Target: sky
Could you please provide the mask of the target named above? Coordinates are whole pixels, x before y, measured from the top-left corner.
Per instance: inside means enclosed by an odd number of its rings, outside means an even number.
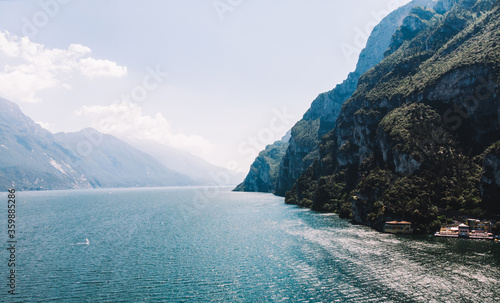
[[[382,17],[410,0],[358,0],[354,1],[326,0],[191,0],[187,1],[161,0],[133,1],[127,0],[0,0],[0,96],[18,104],[23,112],[52,132],[74,132],[90,126],[128,141],[152,141],[177,148],[201,157],[213,164],[245,172],[261,149],[280,138],[300,119],[317,95],[333,88],[355,69],[357,58],[371,30]]]

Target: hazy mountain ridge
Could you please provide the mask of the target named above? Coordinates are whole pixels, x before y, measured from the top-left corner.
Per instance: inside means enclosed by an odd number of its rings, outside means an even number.
[[[0,183],[3,188],[13,187],[21,189],[51,189],[74,188],[90,188],[90,184],[83,175],[67,167],[66,159],[74,160],[77,158],[74,154],[57,143],[51,133],[41,127],[23,114],[17,105],[4,99],[0,99],[0,136],[1,140],[0,151]]]
[[[190,185],[195,184],[190,178],[166,167],[151,156],[138,150],[113,136],[101,134],[94,129],[86,129],[76,133],[59,133],[54,135],[23,114],[16,104],[0,98],[0,186],[7,188],[15,188],[21,190],[36,190],[59,189],[117,187]]]
[[[88,155],[84,154],[80,156],[81,160],[77,163],[77,167],[89,181],[93,187],[123,187],[185,185],[192,185],[193,181],[188,177],[166,167],[161,163],[150,155],[140,151],[115,137],[108,135],[101,134],[93,129],[86,129],[75,133],[58,133],[54,135],[58,143],[74,153],[78,154],[81,142],[88,142],[92,148]],[[92,135],[99,141],[91,142]]]
[[[189,177],[194,185],[217,185],[222,186],[235,185],[244,177],[244,173],[232,171],[212,164],[199,157],[172,147],[157,143],[140,141],[134,140],[136,141],[130,141],[129,144],[142,151],[152,156],[167,167],[173,170]],[[224,178],[220,177],[220,173],[224,175]]]

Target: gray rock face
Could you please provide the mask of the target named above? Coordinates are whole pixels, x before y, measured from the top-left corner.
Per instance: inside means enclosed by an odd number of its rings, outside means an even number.
[[[345,108],[339,117],[336,131],[337,145],[340,146],[339,166],[344,166],[355,163],[360,163],[365,159],[379,146],[384,147],[384,141],[375,142],[381,139],[373,136],[373,132],[378,126],[381,120],[391,109],[396,108],[404,103],[419,102],[431,105],[435,108],[442,110],[444,122],[449,122],[450,126],[461,131],[457,133],[466,144],[475,147],[476,153],[484,150],[486,144],[493,138],[497,137],[499,128],[496,110],[500,104],[498,97],[499,84],[494,78],[494,68],[479,64],[470,66],[454,68],[428,85],[421,91],[402,98],[396,96],[390,100],[382,100],[378,102],[371,102],[364,97],[355,96]],[[400,162],[407,162],[403,159],[395,159],[403,156],[393,156],[391,161]],[[351,149],[343,151],[341,146],[351,145]],[[411,171],[410,167],[397,169]]]
[[[393,143],[388,137],[386,133],[380,130],[378,136],[378,142],[382,156],[383,161],[389,166],[393,167],[395,173],[402,176],[406,176],[411,175],[421,167],[422,163],[422,159],[417,155],[410,152],[404,152],[396,149]]]
[[[376,26],[369,37],[366,48],[361,53],[355,71],[349,74],[346,80],[330,91],[319,95],[312,103],[310,109],[304,114],[303,119],[296,124],[292,130],[292,137],[287,152],[283,158],[275,191],[277,195],[284,196],[291,188],[298,178],[319,156],[319,145],[321,137],[333,129],[345,101],[350,98],[357,88],[359,77],[382,60],[394,34],[410,11],[416,6],[432,7],[436,1],[428,0],[415,0],[391,13]]]
[[[413,15],[403,24],[411,29],[411,35],[406,36],[409,40],[400,41],[398,49],[390,53],[376,66],[359,78],[356,92],[343,105],[334,129],[323,137],[320,154],[321,168],[315,173],[316,179],[301,177],[301,185],[287,195],[287,200],[295,201],[306,193],[310,197],[323,197],[312,202],[319,210],[340,192],[348,195],[339,204],[350,203],[354,223],[376,226],[384,219],[410,217],[420,224],[423,232],[435,229],[438,214],[443,209],[458,210],[466,206],[472,211],[493,209],[491,204],[499,199],[498,186],[498,149],[489,150],[484,157],[482,183],[483,199],[490,199],[490,205],[483,204],[478,190],[480,169],[473,161],[473,157],[480,154],[493,143],[500,140],[500,124],[498,108],[500,108],[499,55],[500,14],[497,2],[486,0],[468,0],[454,6],[443,16],[425,17],[427,12],[423,11],[424,20],[433,20],[427,24],[416,22]],[[435,192],[441,190],[439,186],[447,188],[437,198]],[[390,174],[389,179],[377,174],[377,170],[383,174]],[[331,184],[321,184],[328,179]],[[467,188],[462,188],[460,184],[467,184]],[[394,116],[398,110],[403,112]]]
[[[440,0],[435,6],[435,8],[434,8],[438,13],[443,14],[451,9],[453,6],[454,5],[460,1],[458,0]]]
[[[285,135],[284,141],[279,141],[267,146],[265,150],[261,152],[252,165],[249,172],[244,181],[235,188],[234,191],[257,192],[264,192],[273,193],[274,188],[277,177],[277,171],[281,160],[288,146],[288,142],[283,142],[289,139]]]
[[[481,180],[481,192],[486,203],[490,205],[492,209],[496,210],[497,213],[500,213],[500,141],[494,144],[487,150],[483,159],[483,172]]]
[[[321,131],[321,120],[319,119],[310,121],[304,120],[299,121],[292,129],[289,145],[279,167],[279,173],[274,192],[278,195],[284,195],[290,186],[290,188],[302,173],[310,166],[319,155],[319,151],[318,147],[320,142],[318,136]]]
[[[389,55],[395,51],[400,48],[405,41],[409,41],[415,37],[421,32],[426,29],[434,23],[436,19],[442,16],[434,11],[422,6],[412,8],[409,14],[403,21],[401,26],[396,32],[393,36],[390,43],[389,48],[385,53],[385,57]]]
[[[497,151],[496,153],[489,153],[485,156],[483,164],[483,168],[484,174],[483,172],[482,182],[483,186],[493,186],[500,189],[500,155]]]
[[[353,216],[352,220],[358,224],[366,225],[370,225],[370,221],[368,220],[368,216],[372,209],[370,201],[373,198],[368,198],[364,196],[360,195],[354,197],[351,201],[352,215]]]

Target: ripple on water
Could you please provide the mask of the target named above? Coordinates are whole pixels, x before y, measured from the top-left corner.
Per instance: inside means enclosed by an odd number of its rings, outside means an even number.
[[[197,189],[137,189],[131,190],[24,193],[19,211],[22,215],[19,257],[23,256],[19,277],[20,301],[31,302],[138,302],[142,301],[207,302],[443,302],[500,302],[498,287],[500,275],[499,265],[500,245],[484,242],[382,234],[362,226],[355,226],[333,214],[318,214],[309,210],[283,204],[283,199],[270,195],[223,192],[197,210],[186,211],[186,207],[196,195]],[[90,239],[90,245],[69,245],[81,242]],[[6,221],[0,216],[0,225]]]

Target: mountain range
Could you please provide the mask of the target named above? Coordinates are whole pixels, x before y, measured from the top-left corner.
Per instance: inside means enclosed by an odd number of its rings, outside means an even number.
[[[73,133],[61,133],[53,134],[36,123],[24,114],[16,104],[0,97],[0,185],[4,188],[14,188],[20,190],[36,190],[122,187],[148,187],[198,185],[211,184],[210,175],[215,172],[226,171],[192,155],[167,147],[155,146],[156,154],[162,156],[160,160],[111,135],[103,134],[92,128]],[[168,166],[176,161],[191,170],[176,166],[182,173]],[[229,179],[226,184],[214,183],[218,185],[232,184]],[[229,172],[234,176],[238,173]]]
[[[333,129],[342,106],[346,100],[350,98],[356,89],[359,77],[382,60],[391,42],[392,37],[412,8],[419,6],[428,7],[435,5],[435,0],[415,0],[392,12],[382,20],[373,30],[368,38],[366,47],[361,51],[355,71],[349,74],[346,80],[330,91],[320,94],[312,103],[310,109],[306,112],[301,120],[297,122],[291,130],[291,136],[285,147],[279,142],[266,148],[266,150],[271,149],[283,150],[282,155],[277,158],[267,158],[265,162],[262,157],[257,158],[246,178],[235,190],[240,191],[273,192],[278,195],[283,196],[290,190],[297,179],[319,156],[319,146],[321,137]],[[274,179],[265,171],[267,166],[273,167],[277,165],[277,173]]]
[[[362,53],[357,69],[361,66],[366,67],[350,75],[346,81],[314,101],[310,109],[294,127],[285,155],[279,161],[279,175],[272,188],[276,194],[286,196],[286,203],[295,204],[321,211],[336,212],[356,223],[367,225],[381,230],[387,220],[404,220],[413,222],[415,232],[430,232],[456,219],[470,217],[498,219],[500,212],[500,99],[498,94],[500,74],[500,43],[499,2],[491,0],[441,0],[439,1],[413,1],[391,14],[374,29],[365,50],[370,54],[377,53],[367,63]]]

